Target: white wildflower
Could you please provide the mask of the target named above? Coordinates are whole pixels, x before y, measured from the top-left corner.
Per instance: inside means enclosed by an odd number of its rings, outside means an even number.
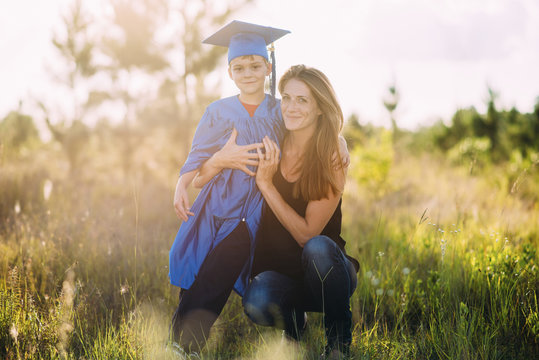
[[[10,335],[16,344],[18,341],[18,334],[19,336],[18,330],[14,323],[13,323],[9,331]]]
[[[446,240],[442,239],[440,239],[441,254],[442,262],[443,262],[445,254],[446,248]]]
[[[43,193],[44,199],[47,201],[49,199],[53,188],[53,184],[51,180],[47,179],[48,180],[45,180],[43,187]]]
[[[126,294],[129,290],[129,289],[128,285],[122,285],[120,289],[120,294],[122,295]]]

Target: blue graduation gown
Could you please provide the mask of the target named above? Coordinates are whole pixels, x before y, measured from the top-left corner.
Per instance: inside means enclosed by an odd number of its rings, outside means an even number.
[[[169,275],[171,284],[187,289],[191,286],[207,254],[233,231],[240,221],[245,221],[250,234],[251,246],[251,256],[235,284],[234,289],[242,296],[247,284],[254,251],[254,240],[261,218],[263,203],[263,198],[256,185],[254,178],[239,170],[224,169],[201,189],[191,209],[196,214],[181,225],[169,254]],[[237,144],[244,145],[262,141],[265,135],[279,144],[283,134],[284,127],[280,110],[280,102],[268,94],[258,107],[252,118],[236,96],[221,99],[209,105],[197,127],[189,155],[179,174],[182,174],[197,169],[217,151],[221,149],[229,138],[234,127],[238,131]]]

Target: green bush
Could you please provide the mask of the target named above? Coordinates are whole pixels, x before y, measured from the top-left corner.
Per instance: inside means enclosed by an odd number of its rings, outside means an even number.
[[[379,196],[385,193],[390,188],[389,172],[393,163],[394,158],[394,154],[392,138],[392,133],[387,130],[382,130],[379,134],[368,139],[366,145],[357,145],[351,152],[351,164],[349,172],[350,177],[359,185],[366,188],[370,191]]]

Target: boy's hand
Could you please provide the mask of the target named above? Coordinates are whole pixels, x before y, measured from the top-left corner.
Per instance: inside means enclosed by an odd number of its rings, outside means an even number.
[[[174,196],[174,208],[177,215],[179,219],[183,220],[184,222],[188,220],[188,216],[192,216],[195,214],[190,211],[190,206],[189,199],[186,187],[183,183],[181,176],[177,183]]]
[[[255,143],[247,145],[237,145],[236,140],[238,132],[234,127],[230,137],[222,149],[215,153],[215,161],[219,168],[228,168],[241,170],[250,176],[255,176],[255,172],[251,171],[247,166],[249,165],[254,166],[258,166],[258,154],[250,151],[263,148],[265,146],[261,143]]]
[[[342,135],[339,135],[339,151],[341,158],[341,164],[339,164],[338,159],[338,155],[334,154],[332,158],[332,162],[334,166],[334,169],[340,169],[342,163],[342,168],[346,168],[350,165],[350,161],[351,161],[349,152],[347,147],[347,143],[345,139]]]

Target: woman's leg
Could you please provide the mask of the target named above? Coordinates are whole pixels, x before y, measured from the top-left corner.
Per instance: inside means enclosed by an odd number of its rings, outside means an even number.
[[[247,227],[244,222],[240,222],[233,232],[222,241],[208,254],[201,267],[192,286],[188,289],[183,289],[180,293],[180,303],[172,319],[171,332],[172,340],[179,344],[187,351],[199,351],[204,345],[211,327],[221,312],[227,301],[236,281],[250,254],[250,239]]]
[[[351,340],[351,324],[352,316],[350,306],[350,299],[357,285],[357,279],[354,267],[334,241],[325,236],[321,235],[310,239],[304,247],[302,255],[302,263],[305,274],[305,287],[309,293],[308,297],[312,302],[315,309],[324,313],[326,333],[329,348],[340,347],[346,352]]]
[[[254,278],[247,287],[243,300],[244,311],[249,318],[258,325],[273,326],[284,329],[287,336],[294,339],[298,340],[300,337],[305,324],[304,312],[301,306],[302,302],[302,284],[283,274],[273,271],[265,271]]]

